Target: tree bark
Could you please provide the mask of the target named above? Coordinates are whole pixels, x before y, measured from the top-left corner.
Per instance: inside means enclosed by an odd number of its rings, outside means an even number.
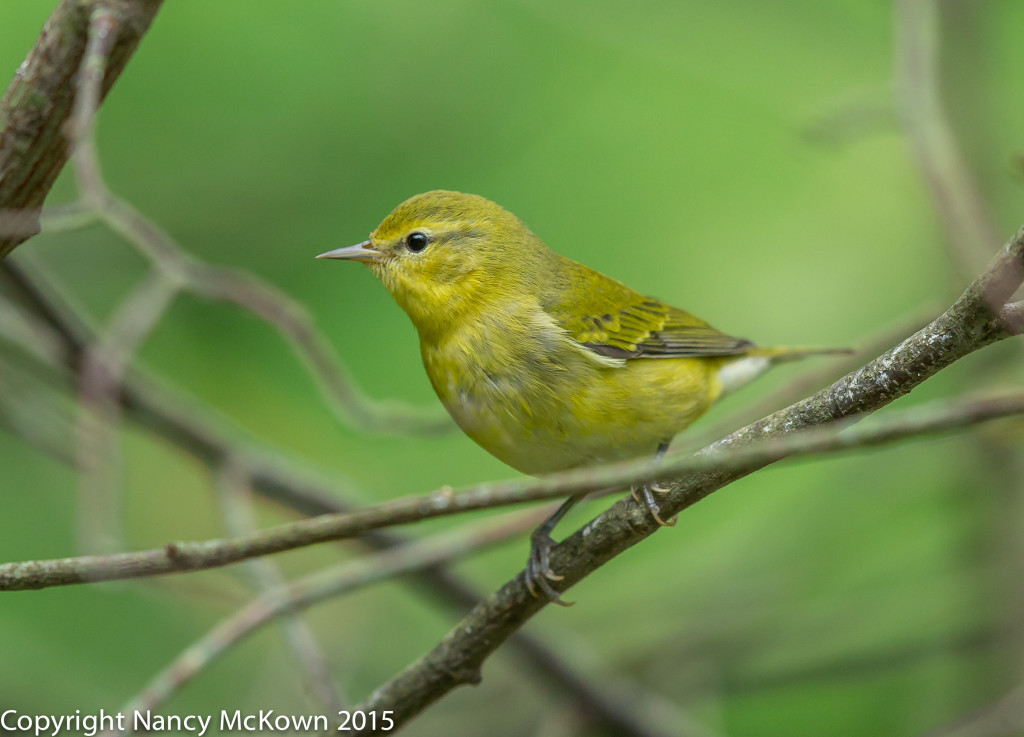
[[[0,260],[39,230],[39,215],[43,202],[68,159],[70,152],[67,124],[74,108],[78,76],[86,50],[92,13],[105,10],[112,20],[110,27],[114,36],[101,88],[101,100],[105,97],[124,68],[161,5],[163,0],[62,0],[46,22],[36,42],[0,100]]]

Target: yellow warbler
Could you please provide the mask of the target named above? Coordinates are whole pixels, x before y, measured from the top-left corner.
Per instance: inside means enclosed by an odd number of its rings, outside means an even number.
[[[773,363],[823,351],[755,348],[751,342],[724,334],[693,315],[636,292],[616,280],[553,252],[516,216],[481,196],[436,190],[403,201],[363,242],[318,256],[366,263],[411,319],[419,333],[422,359],[435,392],[461,429],[480,446],[520,472],[535,474],[663,453],[673,437],[699,417],[718,397],[756,377]],[[541,588],[551,599],[562,603],[546,579],[559,579],[549,567],[550,531],[577,499],[571,498],[533,535],[526,579],[531,591]],[[648,484],[637,490],[655,519],[665,525],[652,492],[661,490]]]

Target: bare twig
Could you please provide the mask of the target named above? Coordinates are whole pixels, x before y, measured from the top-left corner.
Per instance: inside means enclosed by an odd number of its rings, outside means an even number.
[[[120,20],[107,6],[97,5],[90,13],[86,51],[78,71],[75,98],[72,115],[67,124],[66,133],[69,139],[74,169],[80,190],[85,197],[85,202],[95,208],[101,208],[104,189],[101,181],[99,163],[94,144],[95,119],[101,100],[102,84]]]
[[[391,402],[371,400],[356,389],[354,381],[342,367],[325,336],[316,327],[308,312],[298,303],[251,274],[193,262],[190,275],[189,290],[207,298],[231,302],[251,312],[270,324],[286,339],[317,381],[325,397],[341,420],[369,432],[384,433],[434,433],[451,431],[455,427],[450,419],[432,410],[414,410]]]
[[[42,230],[51,234],[83,228],[99,220],[99,213],[93,206],[79,200],[68,204],[47,206],[41,213],[38,209],[26,210],[7,210],[0,213],[0,238],[19,236],[25,241]]]
[[[724,441],[694,456],[668,457],[660,464],[637,461],[551,475],[540,481],[515,481],[481,485],[465,491],[440,490],[425,497],[399,499],[345,514],[327,515],[286,524],[234,538],[196,542],[177,542],[160,549],[112,555],[29,561],[0,565],[0,590],[19,590],[141,577],[216,567],[331,540],[348,538],[373,529],[487,508],[593,492],[688,474],[725,474],[789,457],[822,454],[884,444],[911,437],[965,427],[988,420],[1024,413],[1024,394],[1019,394],[961,402],[900,413],[869,428],[855,428],[841,434],[842,427],[825,427],[763,438],[744,447],[729,448]]]
[[[42,230],[48,234],[55,234],[80,229],[98,222],[100,218],[98,211],[92,206],[80,200],[65,204],[47,206],[40,215],[40,222]]]
[[[57,287],[56,283],[46,276],[46,271],[34,265],[32,259],[26,260],[20,255],[0,261],[0,285],[3,289],[0,295],[13,304],[22,305],[36,317],[38,329],[47,328],[52,331],[52,339],[62,344],[62,362],[69,374],[77,374],[87,345],[95,340],[95,330],[86,324],[78,310]]]
[[[943,105],[939,77],[939,4],[933,0],[897,0],[894,5],[895,19],[895,103],[899,118],[919,168],[931,194],[937,213],[947,232],[950,261],[962,279],[978,272],[987,259],[991,243],[997,242],[997,230],[990,217],[983,198],[960,150]]]
[[[332,679],[329,667],[311,629],[299,613],[287,612],[280,616],[279,626],[282,638],[299,668],[307,690],[314,700],[328,713],[336,713],[344,707],[345,699]],[[228,535],[250,534],[256,527],[252,515],[248,473],[242,465],[229,459],[222,466],[218,475],[218,494]],[[284,577],[276,565],[264,558],[248,562],[254,589],[272,599],[285,583]]]
[[[803,125],[800,130],[801,137],[810,144],[837,148],[896,129],[898,125],[889,90],[873,88],[868,90],[858,90],[832,102],[824,109]]]
[[[171,694],[193,678],[227,650],[275,619],[300,611],[322,601],[342,595],[371,584],[441,564],[505,541],[534,527],[548,514],[546,510],[530,510],[509,515],[372,554],[302,578],[292,583],[277,586],[263,593],[248,605],[221,622],[153,677],[142,692],[121,708],[122,713],[157,709]],[[131,734],[130,730],[118,734]]]
[[[43,363],[50,365],[61,365],[67,362],[68,356],[64,342],[50,328],[46,323],[31,311],[11,300],[0,298],[0,338],[19,347]]]
[[[86,351],[81,370],[79,418],[77,436],[77,454],[80,473],[78,523],[80,545],[85,551],[104,552],[124,548],[120,531],[120,462],[116,431],[120,417],[119,391],[127,365],[163,316],[178,292],[178,284],[157,270],[138,285],[116,310],[105,333]]]
[[[31,445],[41,449],[63,463],[73,467],[75,461],[74,456],[69,452],[71,429],[69,402],[58,403],[49,387],[31,368],[27,369],[0,354],[0,427],[5,427]]]

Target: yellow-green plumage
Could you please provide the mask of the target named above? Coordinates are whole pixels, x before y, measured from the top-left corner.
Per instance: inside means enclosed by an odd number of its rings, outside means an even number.
[[[398,206],[362,244],[323,255],[365,261],[409,316],[419,332],[423,362],[435,391],[458,425],[477,443],[510,466],[532,475],[594,463],[650,455],[700,416],[723,392],[723,383],[740,383],[721,369],[746,361],[750,379],[775,359],[807,352],[756,349],[749,342],[728,336],[690,314],[641,295],[613,279],[553,252],[514,215],[480,196],[435,190],[412,198]]]

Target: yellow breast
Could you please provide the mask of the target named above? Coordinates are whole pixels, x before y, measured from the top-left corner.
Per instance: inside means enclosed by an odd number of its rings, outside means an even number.
[[[668,441],[706,411],[722,389],[718,374],[721,358],[610,359],[597,354],[574,341],[541,310],[532,306],[515,315],[490,312],[464,321],[438,338],[421,340],[421,351],[426,371],[439,398],[460,427],[482,447],[515,469],[533,475],[595,463],[653,455],[660,443]]]

